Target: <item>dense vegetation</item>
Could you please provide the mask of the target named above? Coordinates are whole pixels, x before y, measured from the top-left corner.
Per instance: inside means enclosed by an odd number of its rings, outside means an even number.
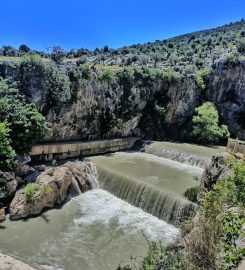
[[[18,89],[12,87],[11,83],[0,78],[0,123],[1,143],[0,141],[1,155],[6,158],[1,158],[0,169],[4,170],[13,167],[14,151],[19,154],[26,152],[30,150],[33,144],[42,139],[42,138],[48,129],[45,117],[40,114],[37,110],[34,104],[26,103],[25,98],[21,95],[19,93]]]
[[[245,20],[239,22],[233,23],[212,29],[203,31],[196,32],[160,41],[150,42],[143,44],[135,44],[130,46],[117,49],[113,49],[106,46],[100,49],[97,48],[93,51],[82,48],[75,50],[65,51],[59,46],[55,46],[51,48],[46,52],[39,52],[31,50],[27,45],[23,44],[17,49],[10,46],[3,46],[0,50],[0,56],[21,56],[25,54],[38,54],[46,58],[50,58],[60,64],[66,62],[82,64],[88,62],[98,64],[116,66],[144,66],[157,67],[164,69],[172,68],[182,74],[194,74],[199,70],[207,66],[211,66],[222,59],[225,60],[228,55],[233,54],[244,54],[245,50]]]

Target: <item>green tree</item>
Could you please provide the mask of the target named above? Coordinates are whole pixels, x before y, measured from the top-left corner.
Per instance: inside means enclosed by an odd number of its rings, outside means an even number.
[[[0,122],[7,121],[9,124],[9,133],[11,141],[11,145],[15,150],[19,154],[29,151],[34,144],[42,139],[48,129],[46,121],[44,116],[38,112],[35,105],[26,103],[24,97],[20,95],[18,90],[13,88],[9,87],[5,81],[0,80]]]
[[[61,63],[65,56],[66,55],[63,49],[59,46],[53,46],[51,50],[51,59],[54,61],[59,64],[60,63]]]
[[[192,129],[193,129],[192,133],[197,142],[206,144],[207,143],[218,143],[220,140],[228,138],[229,134],[229,133],[228,129],[226,125],[219,125],[219,119],[218,112],[215,107],[211,102],[206,102],[201,106],[196,109],[197,114],[193,116],[192,121]]]
[[[0,122],[0,170],[4,170],[2,171],[8,170],[12,168],[14,164],[15,151],[13,149],[10,144],[10,135],[9,137],[10,129],[8,128],[8,124],[5,122]]]

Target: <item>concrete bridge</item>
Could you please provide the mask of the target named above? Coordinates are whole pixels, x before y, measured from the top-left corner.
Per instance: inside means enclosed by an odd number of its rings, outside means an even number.
[[[226,151],[234,155],[238,158],[244,160],[245,160],[245,141],[238,140],[229,138],[228,141],[227,145],[227,149]]]
[[[51,161],[54,159],[59,160],[78,157],[83,156],[88,156],[113,152],[130,149],[139,138],[137,137],[127,137],[129,138],[124,138],[107,140],[85,141],[64,142],[50,143],[42,144],[33,146],[32,150],[29,154],[32,158],[33,161]]]

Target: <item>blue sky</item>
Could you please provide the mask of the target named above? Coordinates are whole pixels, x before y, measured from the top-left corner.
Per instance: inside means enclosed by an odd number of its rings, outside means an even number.
[[[47,47],[55,45],[60,45],[66,49],[83,47],[92,49],[106,45],[115,48],[136,43],[142,43],[158,39],[162,39],[185,33],[214,27],[245,18],[245,0],[173,0],[106,0],[102,1],[96,0],[9,0],[0,2],[1,15],[0,38],[0,45],[8,44],[17,47],[21,44],[24,43],[34,49],[43,50]]]

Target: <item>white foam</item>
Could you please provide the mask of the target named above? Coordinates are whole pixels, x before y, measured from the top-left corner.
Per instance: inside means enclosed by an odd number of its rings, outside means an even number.
[[[154,241],[161,240],[168,243],[173,242],[179,234],[179,230],[173,226],[149,214],[138,208],[131,205],[103,190],[97,189],[85,193],[79,196],[74,198],[73,201],[80,206],[82,216],[74,220],[78,226],[89,225],[100,223],[107,225],[112,224],[110,223],[115,222],[120,229],[125,230],[129,233],[134,233],[137,231],[141,231],[149,240]]]

